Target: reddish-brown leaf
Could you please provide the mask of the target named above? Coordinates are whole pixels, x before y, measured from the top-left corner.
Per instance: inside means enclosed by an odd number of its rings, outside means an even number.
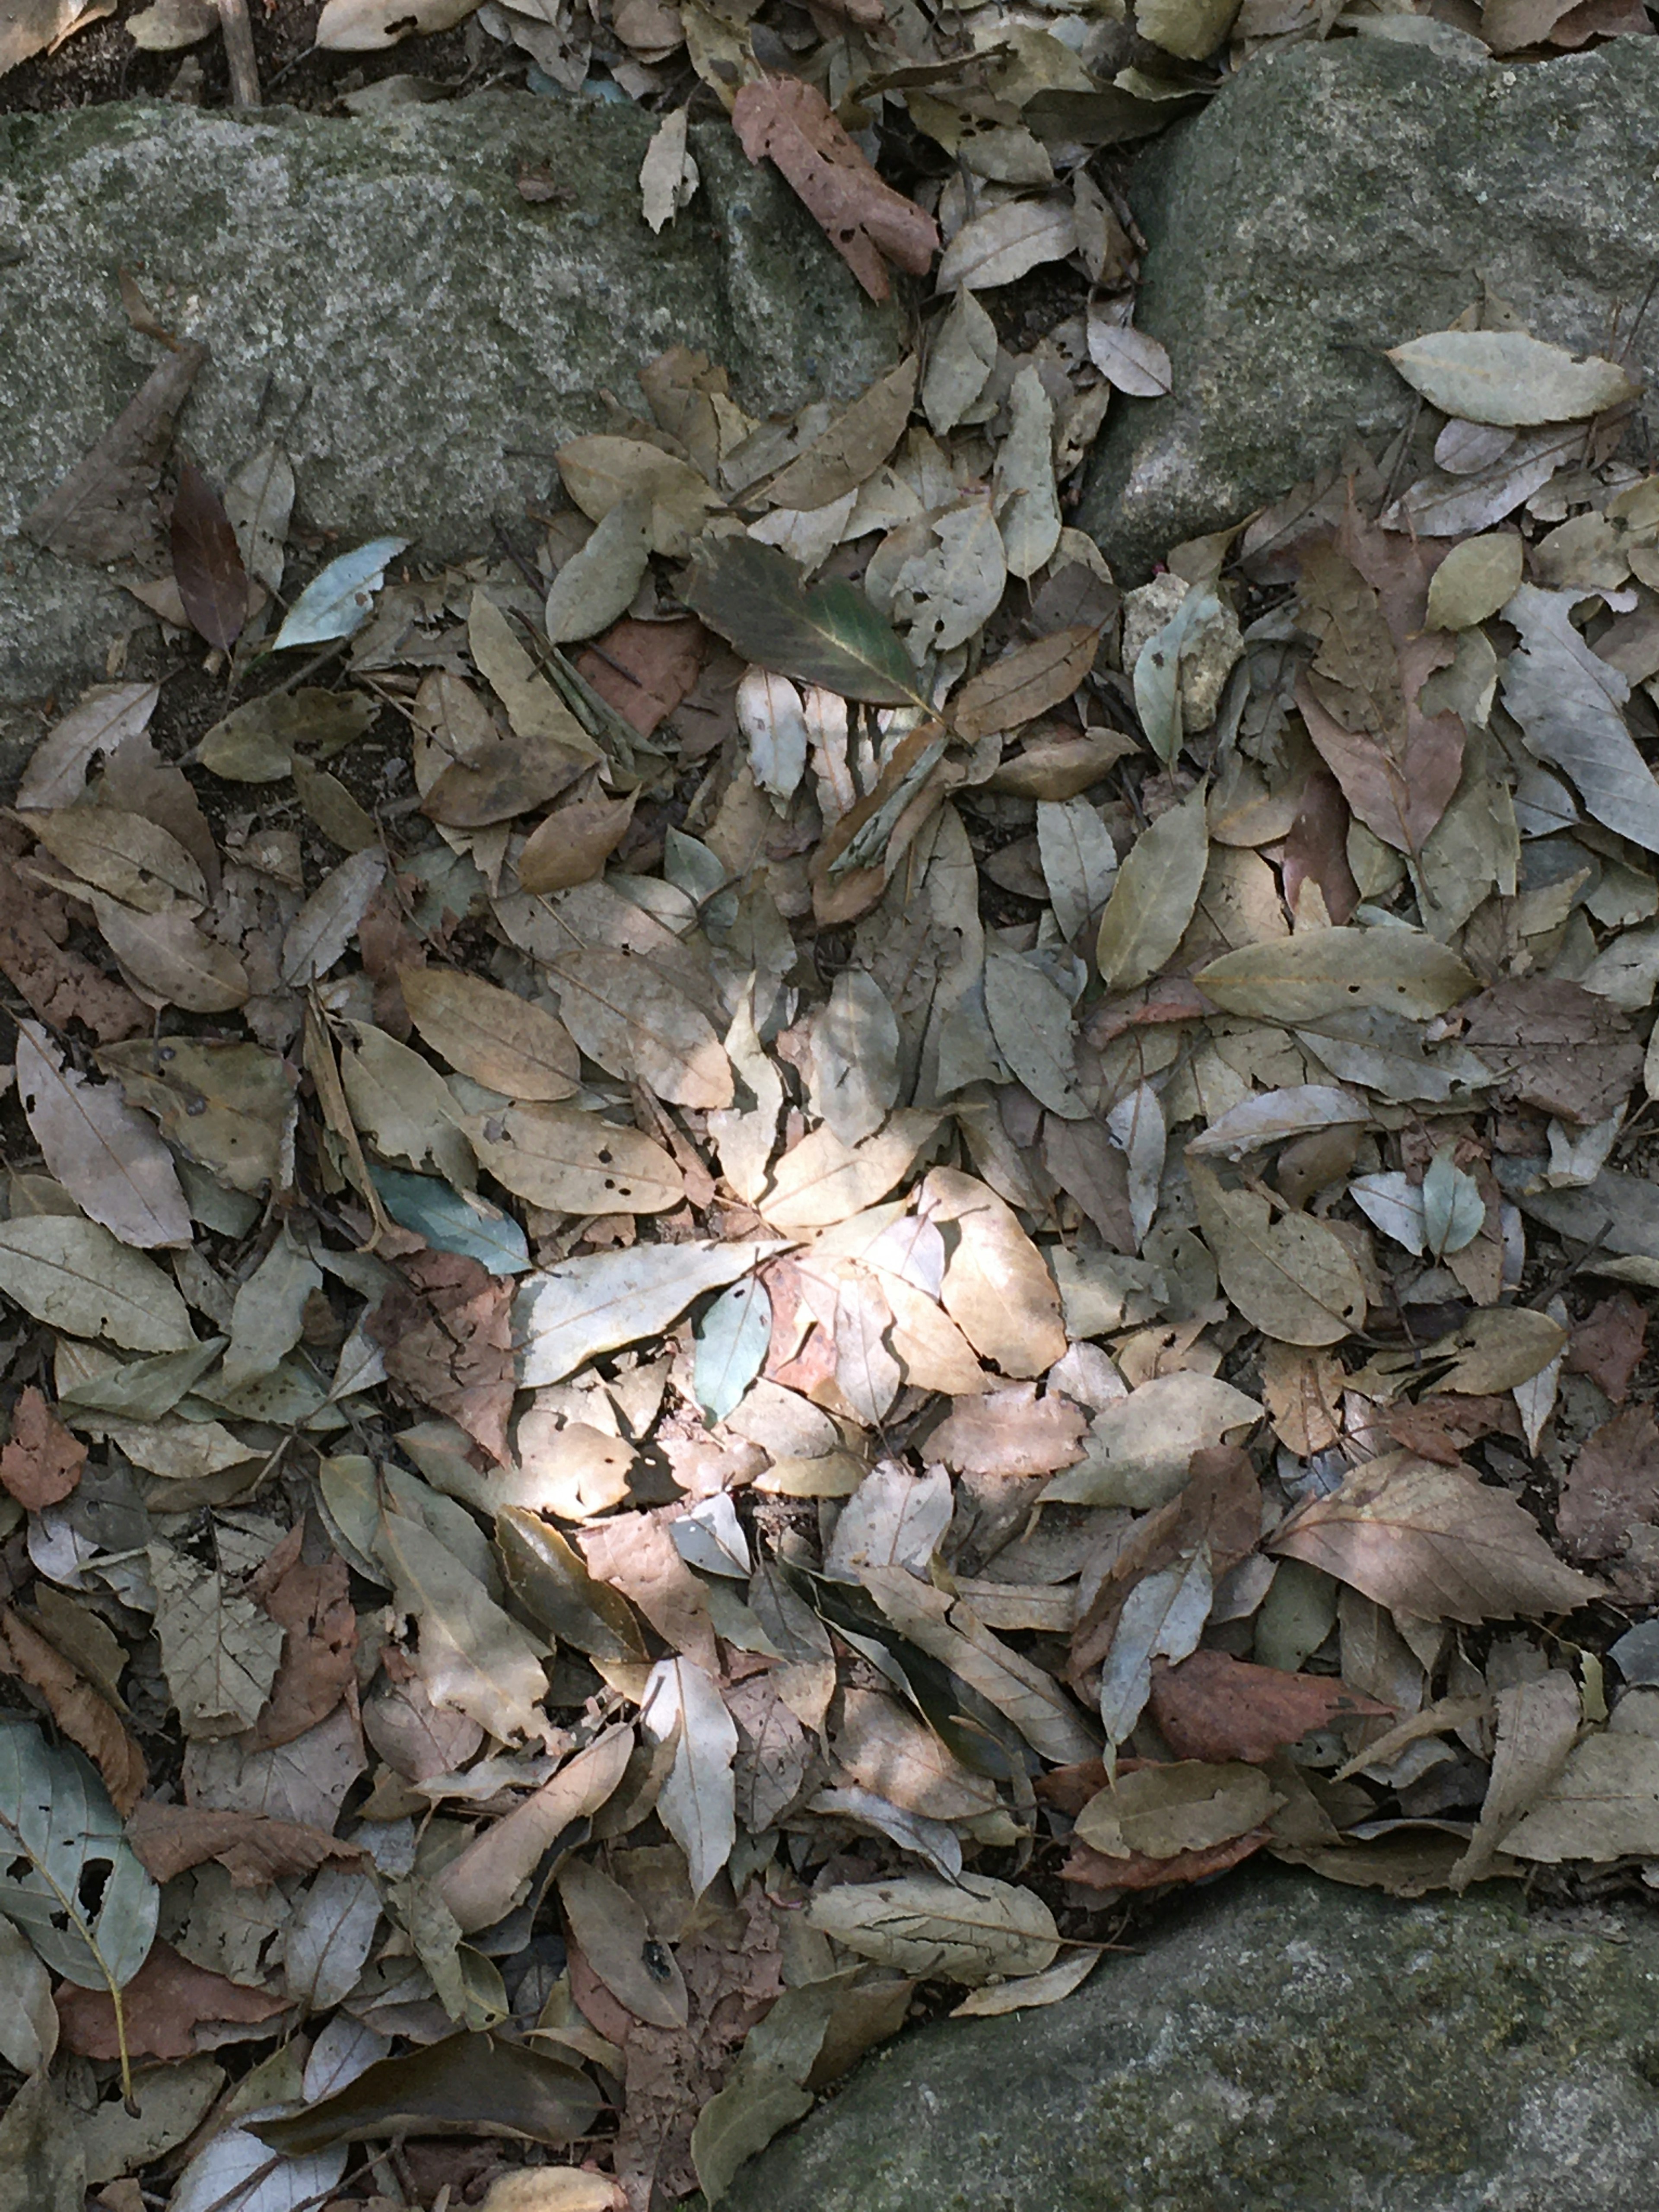
[[[1174,1668],[1160,1663],[1154,1667],[1149,1706],[1152,1717],[1178,1759],[1218,1762],[1233,1759],[1260,1764],[1314,1729],[1346,1717],[1392,1715],[1393,1709],[1355,1692],[1339,1678],[1311,1676],[1244,1662],[1218,1650],[1201,1650]]]
[[[1607,1562],[1616,1589],[1627,1599],[1647,1603],[1659,1586],[1659,1537],[1653,1524],[1659,1523],[1659,1429],[1647,1404],[1630,1406],[1597,1429],[1586,1441],[1563,1485],[1556,1516],[1560,1534],[1576,1558]]]
[[[1081,1441],[1087,1424],[1082,1412],[1064,1397],[1053,1395],[1036,1401],[1035,1383],[1027,1380],[982,1395],[954,1399],[951,1413],[927,1440],[927,1455],[961,1473],[1039,1476],[1073,1464],[1081,1456]]]
[[[1605,999],[1566,979],[1535,976],[1503,981],[1470,1004],[1463,1040],[1486,1063],[1505,1099],[1573,1122],[1593,1124],[1613,1114],[1640,1078],[1644,1051],[1626,1016]]]
[[[11,1439],[0,1451],[0,1481],[25,1510],[34,1513],[68,1497],[76,1487],[88,1452],[58,1419],[39,1389],[31,1384],[21,1390],[11,1413]]]
[[[501,1463],[508,1458],[505,1426],[514,1390],[510,1314],[512,1287],[509,1279],[491,1276],[477,1261],[458,1255],[430,1252],[413,1255],[400,1263],[408,1285],[389,1292],[369,1318],[370,1331],[384,1347],[388,1376],[423,1403],[453,1419]]]
[[[1272,1840],[1272,1831],[1261,1826],[1206,1849],[1185,1851],[1162,1859],[1135,1852],[1124,1858],[1106,1856],[1083,1844],[1075,1842],[1060,1870],[1062,1878],[1091,1888],[1141,1890],[1198,1881],[1221,1873],[1249,1858]]]
[[[1196,1451],[1192,1456],[1188,1483],[1176,1497],[1143,1518],[1104,1579],[1074,1632],[1070,1674],[1074,1680],[1102,1661],[1110,1646],[1121,1609],[1131,1589],[1142,1578],[1194,1552],[1200,1542],[1209,1545],[1212,1575],[1217,1580],[1257,1547],[1261,1532],[1261,1487],[1249,1455],[1234,1447],[1223,1445]]]
[[[1359,892],[1346,852],[1350,811],[1335,776],[1321,767],[1310,773],[1299,807],[1285,846],[1283,869],[1285,901],[1294,911],[1301,884],[1310,880],[1318,886],[1332,923],[1346,925],[1359,902]]]
[[[305,1528],[301,1524],[290,1531],[249,1584],[249,1594],[284,1631],[283,1653],[269,1701],[258,1717],[249,1740],[252,1746],[266,1749],[293,1741],[330,1713],[356,1682],[356,1615],[350,1601],[349,1571],[343,1560],[332,1553],[313,1564],[300,1559]]]
[[[256,1814],[166,1804],[151,1798],[135,1805],[125,1821],[126,1839],[155,1879],[162,1881],[212,1859],[228,1869],[236,1887],[259,1887],[289,1875],[309,1873],[330,1860],[355,1865],[362,1856],[357,1845],[338,1840],[321,1829]]]
[[[186,459],[181,464],[170,526],[170,547],[175,579],[186,614],[199,634],[212,646],[228,650],[242,629],[247,611],[247,578],[234,531],[218,493],[195,465]]]
[[[1628,1291],[1621,1291],[1599,1303],[1571,1334],[1565,1363],[1570,1370],[1592,1376],[1613,1403],[1620,1404],[1627,1395],[1634,1373],[1644,1354],[1647,1322],[1645,1309]]]
[[[690,617],[667,623],[642,623],[626,616],[576,657],[577,672],[645,738],[649,738],[668,714],[674,713],[696,686],[708,641],[702,624]]]
[[[10,1610],[0,1613],[0,1666],[40,1692],[62,1732],[85,1751],[99,1768],[116,1809],[125,1814],[138,1802],[148,1777],[142,1751],[113,1708],[55,1648]]]
[[[132,2056],[177,2061],[210,2045],[198,2040],[198,2029],[218,2023],[258,2024],[284,2011],[287,2001],[191,1964],[165,1942],[157,1940],[143,1966],[122,1991],[127,2047]],[[106,1990],[84,1990],[63,1984],[54,1994],[64,2039],[69,2048],[86,2057],[108,2060],[121,2056],[112,2000]]]
[[[1435,1395],[1387,1410],[1382,1425],[1394,1442],[1407,1449],[1449,1467],[1458,1466],[1463,1451],[1484,1436],[1495,1433],[1519,1437],[1522,1433],[1518,1413],[1512,1396]]]
[[[150,1030],[153,1015],[123,982],[104,975],[82,955],[65,947],[71,924],[65,903],[56,893],[19,876],[7,860],[0,860],[0,967],[39,1018],[54,1030],[62,1030],[72,1021],[80,1020],[105,1044]],[[5,850],[14,853],[25,840],[8,832]]]
[[[160,532],[153,493],[161,462],[171,442],[174,419],[209,352],[206,347],[185,343],[166,355],[114,423],[20,526],[22,533],[64,557],[97,563],[111,562],[152,546]]]
[[[771,158],[873,300],[885,300],[890,291],[886,259],[916,275],[926,274],[939,247],[938,227],[920,208],[884,183],[816,88],[792,77],[749,82],[738,92],[732,115],[732,126],[751,161]]]

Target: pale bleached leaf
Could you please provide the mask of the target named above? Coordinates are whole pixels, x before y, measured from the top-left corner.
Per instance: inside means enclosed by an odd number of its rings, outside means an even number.
[[[206,1737],[233,1735],[251,1728],[270,1694],[282,1653],[283,1629],[251,1600],[229,1587],[217,1568],[205,1568],[170,1544],[155,1542],[148,1549],[149,1568],[159,1601],[157,1620],[163,1671],[187,1735]]]
[[[776,1243],[721,1244],[697,1241],[581,1255],[525,1278],[515,1306],[515,1334],[525,1348],[521,1382],[529,1389],[557,1382],[597,1355],[654,1336],[667,1328],[698,1297],[748,1274],[781,1247]]]
[[[188,1244],[193,1237],[190,1213],[170,1152],[149,1123],[127,1105],[118,1085],[94,1084],[64,1064],[64,1055],[40,1024],[25,1019],[19,1024],[15,1068],[18,1096],[49,1170],[63,1183],[87,1215],[131,1247],[149,1248]]]
[[[949,1978],[972,1986],[1001,1977],[1042,1973],[1052,1965],[1060,1945],[1049,1910],[1034,1893],[980,1874],[966,1873],[955,1883],[933,1875],[912,1875],[870,1883],[842,1884],[816,1893],[807,1905],[807,1923],[858,1954],[921,1977]]]
[[[674,1741],[673,1760],[657,1801],[658,1815],[685,1853],[693,1895],[700,1898],[727,1861],[736,1838],[734,1783],[731,1768],[738,1749],[738,1731],[711,1678],[693,1660],[678,1657],[660,1661],[653,1669],[641,1699],[641,1724],[648,1740],[660,1745]]]
[[[1191,921],[1209,858],[1206,793],[1201,784],[1181,804],[1165,812],[1141,835],[1118,870],[1100,925],[1096,954],[1101,978],[1109,990],[1124,990],[1147,981],[1171,957]]]

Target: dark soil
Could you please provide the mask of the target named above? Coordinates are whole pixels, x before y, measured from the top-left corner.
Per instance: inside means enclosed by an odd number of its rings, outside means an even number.
[[[379,53],[317,52],[313,43],[323,0],[251,0],[250,15],[260,84],[268,101],[321,112],[336,108],[347,94],[390,75],[418,75],[453,91],[522,79],[529,65],[527,57],[492,40],[473,21],[430,37],[415,37]],[[0,79],[0,112],[52,112],[124,99],[180,98],[210,108],[229,105],[228,76],[222,40],[216,32],[187,51],[154,54],[139,48],[124,26],[147,0],[119,0],[114,14],[69,37],[54,53],[41,54]]]

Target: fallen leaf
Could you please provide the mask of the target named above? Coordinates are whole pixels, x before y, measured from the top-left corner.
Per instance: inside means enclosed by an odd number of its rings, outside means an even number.
[[[1558,1562],[1523,1509],[1506,1493],[1473,1480],[1469,1474],[1392,1452],[1352,1471],[1337,1491],[1300,1506],[1269,1540],[1269,1550],[1320,1568],[1378,1602],[1430,1620],[1481,1620],[1573,1610],[1601,1594],[1601,1585]]]
[[[1635,398],[1641,386],[1621,364],[1594,356],[1577,356],[1518,331],[1452,331],[1413,340],[1388,350],[1387,356],[1408,383],[1434,406],[1468,421],[1510,427],[1580,420]]]
[[[1422,933],[1401,927],[1364,929],[1348,925],[1246,945],[1213,960],[1194,978],[1200,990],[1226,1013],[1300,1025],[1352,1009],[1376,1007],[1423,1022],[1443,1012],[1473,991],[1476,979],[1460,959]]]
[[[128,1245],[142,1248],[188,1244],[192,1234],[190,1215],[170,1154],[151,1128],[126,1105],[117,1086],[95,1085],[64,1064],[64,1056],[38,1024],[21,1023],[15,1058],[18,1096],[49,1169],[74,1196],[84,1212]]]
[[[927,1437],[927,1451],[959,1473],[1039,1476],[1071,1464],[1081,1455],[1080,1442],[1085,1425],[1084,1413],[1063,1397],[1048,1395],[1039,1402],[1030,1382],[957,1401],[947,1419]]]
[[[1516,1822],[1534,1809],[1557,1782],[1577,1740],[1583,1716],[1578,1686],[1565,1669],[1554,1668],[1540,1676],[1507,1686],[1495,1694],[1496,1727],[1491,1778],[1478,1823],[1467,1850],[1453,1871],[1451,1886],[1460,1890],[1490,1870]]]
[[[164,1803],[153,1798],[142,1801],[129,1813],[125,1832],[137,1856],[159,1883],[210,1860],[225,1867],[236,1887],[263,1887],[286,1876],[309,1873],[331,1859],[356,1864],[361,1849],[318,1829],[249,1813]]]
[[[153,496],[161,461],[172,441],[173,422],[209,353],[202,345],[183,344],[167,353],[131,403],[82,460],[18,526],[22,534],[64,558],[102,564],[137,553],[155,543],[161,529]]]
[[[1509,1856],[1553,1863],[1568,1860],[1607,1861],[1626,1856],[1650,1857],[1659,1832],[1659,1741],[1635,1732],[1589,1735],[1572,1749],[1559,1775],[1540,1795],[1535,1805],[1504,1836],[1501,1849]]]
[[[1282,1801],[1257,1768],[1237,1763],[1212,1765],[1186,1759],[1172,1765],[1142,1765],[1121,1776],[1085,1806],[1077,1817],[1075,1833],[1090,1848],[1114,1858],[1142,1855],[1162,1860],[1225,1844],[1261,1826]]]
[[[61,1732],[86,1752],[99,1769],[117,1812],[131,1813],[146,1784],[147,1774],[143,1753],[112,1705],[54,1648],[13,1610],[0,1611],[0,1649],[3,1649],[5,1671],[40,1692]]]
[[[820,684],[846,698],[897,706],[915,699],[915,672],[908,653],[861,591],[839,579],[804,592],[797,567],[784,554],[747,536],[702,541],[682,597],[706,623],[730,641],[746,660],[806,683]]]
[[[1209,848],[1206,792],[1200,785],[1179,805],[1162,815],[1138,840],[1119,868],[1100,925],[1096,957],[1102,981],[1109,990],[1125,990],[1142,983],[1158,972],[1174,954],[1191,921],[1205,876]]]
[[[922,1187],[923,1216],[953,1232],[954,1248],[947,1261],[941,1292],[943,1306],[978,1353],[1015,1378],[1042,1374],[1066,1352],[1066,1338],[1060,1316],[1059,1294],[1038,1250],[1020,1226],[1012,1209],[983,1182],[952,1170],[934,1169]]]
[[[1178,1759],[1262,1763],[1302,1736],[1353,1717],[1390,1717],[1392,1709],[1350,1689],[1340,1678],[1292,1673],[1239,1661],[1219,1650],[1202,1650],[1174,1666],[1153,1668],[1148,1708],[1152,1719]]]
[[[844,1883],[817,1893],[807,1905],[807,1923],[860,1954],[923,1978],[943,1977],[973,1986],[1001,1976],[1043,1972],[1052,1965],[1060,1948],[1058,1933],[1047,1907],[1031,1891],[969,1872],[954,1884],[934,1876],[907,1876],[870,1883]]]
[[[1580,595],[1571,591],[1549,592],[1523,583],[1504,608],[1504,617],[1520,632],[1521,644],[1503,664],[1501,681],[1504,704],[1519,725],[1528,750],[1571,775],[1590,816],[1647,850],[1659,852],[1659,786],[1629,732],[1623,710],[1631,690],[1628,680],[1612,665],[1590,651],[1569,619]]]
[[[9,1441],[0,1450],[0,1481],[18,1504],[33,1514],[69,1497],[76,1486],[88,1456],[87,1450],[58,1420],[38,1389],[29,1384],[21,1391],[11,1410]]]
[[[128,2052],[169,2060],[185,2059],[199,2048],[198,2032],[216,2022],[259,2024],[283,2012],[286,2001],[192,1965],[164,1941],[156,1942],[144,1964],[122,1990],[122,2010]],[[85,2057],[109,2060],[122,2053],[113,2001],[106,1990],[63,1988],[58,1993],[58,2008],[65,2044]]]
[[[738,1749],[737,1730],[713,1680],[702,1667],[686,1657],[659,1661],[641,1697],[641,1725],[647,1739],[658,1744],[675,1743],[672,1764],[657,1797],[657,1815],[685,1852],[693,1897],[701,1897],[727,1861],[736,1839],[732,1762]]]
[[[573,2063],[486,2033],[460,2033],[372,2065],[343,2088],[296,2114],[252,2122],[261,2142],[300,2156],[327,2145],[414,2133],[424,2136],[486,2136],[560,2145],[584,2135],[598,2112],[599,2094]]]
[[[962,288],[970,292],[1010,284],[1045,262],[1064,259],[1076,249],[1075,210],[1068,200],[1057,197],[1045,199],[1019,199],[1008,202],[963,223],[946,247],[936,273],[937,289],[943,295]]]
[[[409,540],[385,536],[373,540],[331,561],[301,593],[290,609],[269,650],[282,651],[351,637],[367,622],[389,562],[406,549]],[[343,5],[356,4],[356,0],[343,0]]]
[[[917,276],[927,271],[939,245],[938,232],[932,218],[884,183],[842,127],[821,92],[796,77],[787,76],[747,82],[738,90],[732,112],[732,127],[751,162],[769,156],[823,228],[870,298],[884,301],[890,291],[886,259]]]
[[[568,954],[554,965],[562,1022],[582,1050],[613,1075],[642,1079],[659,1097],[704,1110],[728,1107],[734,1095],[730,1065],[708,1016],[648,962],[622,951],[595,947]]]
[[[671,1950],[653,1939],[645,1913],[628,1892],[589,1862],[573,1857],[561,1870],[558,1887],[571,1936],[591,1968],[611,1992],[638,2018],[664,2027],[684,2027],[688,2020],[689,2002],[684,1982]]]
[[[194,464],[187,459],[181,464],[170,522],[170,546],[174,575],[185,611],[193,627],[212,647],[228,651],[241,631],[248,611],[248,580],[237,540],[220,495]]]
[[[579,1257],[523,1279],[515,1310],[515,1334],[525,1347],[520,1382],[528,1389],[559,1381],[599,1354],[660,1334],[697,1297],[751,1272],[777,1248],[775,1244],[693,1243],[653,1246]],[[0,1248],[0,1284],[4,1282],[4,1250]]]
[[[63,1216],[37,1216],[0,1224],[0,1288],[37,1318],[84,1339],[104,1335],[126,1348],[148,1353],[188,1350],[196,1342],[183,1297],[155,1263],[129,1249],[99,1224]]]
[[[1269,1336],[1282,1341],[1315,1346],[1336,1343],[1365,1323],[1366,1301],[1362,1277],[1348,1248],[1331,1227],[1310,1216],[1287,1210],[1274,1218],[1270,1200],[1253,1188],[1225,1189],[1211,1169],[1188,1154],[1188,1170],[1200,1228],[1213,1255],[1224,1288],[1246,1317]]]
[[[526,1103],[494,1114],[470,1117],[465,1126],[477,1161],[508,1190],[545,1209],[574,1214],[651,1213],[683,1203],[685,1194],[684,1179],[670,1154],[641,1132],[605,1121],[595,1114],[551,1103]]]

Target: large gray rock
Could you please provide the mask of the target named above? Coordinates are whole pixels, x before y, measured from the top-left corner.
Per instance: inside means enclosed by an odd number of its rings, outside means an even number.
[[[742,2171],[721,2212],[1634,2212],[1659,2200],[1659,1918],[1637,1904],[1595,1932],[1520,1912],[1507,1894],[1409,1905],[1268,1869],[1194,1898],[1138,1955],[1108,1955],[1080,1992],[1049,2008],[979,2021],[945,2021],[906,2037],[864,2064],[844,2091]]]
[[[1438,58],[1425,49],[1366,37],[1257,57],[1197,118],[1180,125],[1142,159],[1130,195],[1149,243],[1136,320],[1169,347],[1176,378],[1169,398],[1115,402],[1082,506],[1082,519],[1130,582],[1179,540],[1228,523],[1334,461],[1356,432],[1375,444],[1409,419],[1413,398],[1381,350],[1446,323],[1480,295],[1483,276],[1547,340],[1601,351],[1630,331],[1659,265],[1659,40],[1626,36],[1590,52],[1526,67]],[[1650,374],[1659,362],[1659,312],[1649,311],[1637,335],[1636,354]]]
[[[304,521],[344,540],[388,532],[413,538],[420,552],[445,558],[486,545],[494,514],[522,523],[526,498],[545,497],[554,446],[606,421],[603,391],[641,406],[635,370],[674,342],[700,348],[731,371],[737,396],[761,413],[856,392],[893,359],[902,331],[897,311],[874,309],[775,171],[750,165],[724,124],[693,131],[702,190],[659,239],[641,219],[637,176],[653,121],[633,107],[500,93],[368,120],[333,120],[280,109],[243,119],[173,106],[104,106],[54,116],[0,115],[0,698],[38,693],[100,671],[106,644],[139,611],[104,578],[39,556],[14,536],[18,520],[87,449],[141,386],[161,349],[131,331],[118,292],[118,270],[131,269],[164,322],[213,349],[180,422],[181,436],[205,470],[221,477],[273,435],[292,455]],[[532,205],[516,189],[523,167],[550,170],[568,198]]]

